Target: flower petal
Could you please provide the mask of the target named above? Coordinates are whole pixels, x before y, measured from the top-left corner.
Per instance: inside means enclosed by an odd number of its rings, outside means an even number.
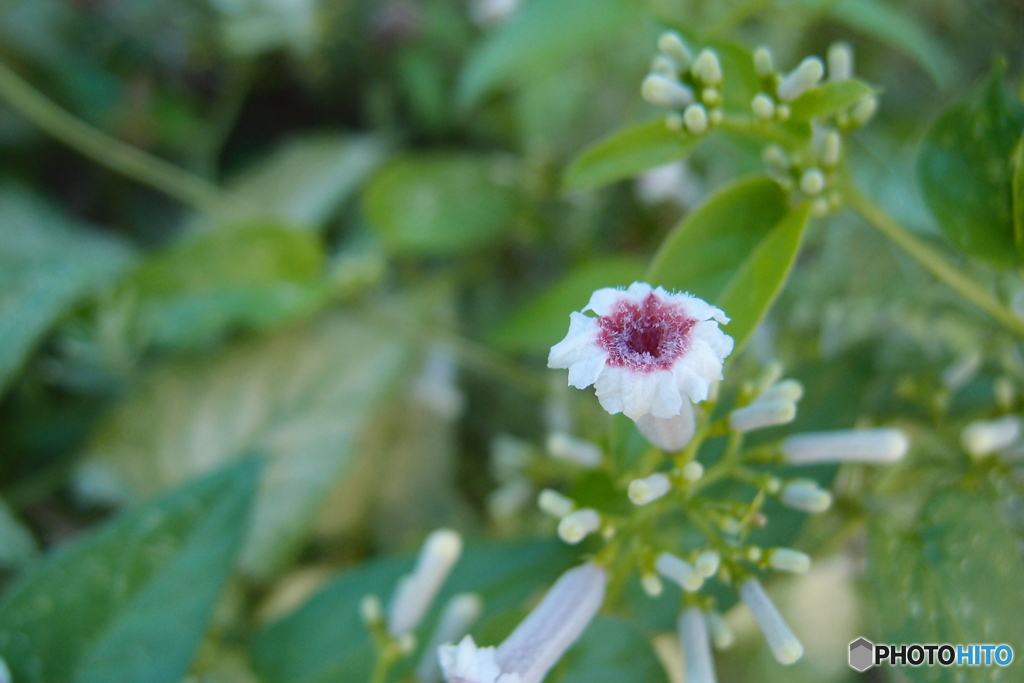
[[[570,325],[569,330],[565,338],[550,349],[548,361],[548,368],[563,369],[568,368],[574,363],[600,355],[603,360],[606,354],[596,342],[598,327],[597,319],[590,317],[578,312],[572,312],[570,316]]]

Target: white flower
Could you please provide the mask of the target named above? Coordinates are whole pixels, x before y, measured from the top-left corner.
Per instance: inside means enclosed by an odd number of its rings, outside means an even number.
[[[1020,437],[1022,427],[1020,418],[1011,415],[999,419],[988,421],[980,420],[969,423],[963,430],[961,434],[961,442],[965,450],[974,457],[980,457],[1007,448],[1015,443]]]
[[[442,644],[462,638],[479,618],[483,608],[483,602],[479,595],[472,593],[460,593],[452,598],[445,606],[432,636],[426,647],[416,670],[417,683],[435,683],[441,679],[441,671],[436,653]]]
[[[660,287],[654,288],[645,283],[635,282],[626,290],[607,288],[596,291],[583,311],[593,311],[599,317],[592,317],[580,312],[571,312],[569,334],[550,350],[548,367],[569,369],[569,385],[582,389],[594,384],[600,404],[611,414],[623,413],[635,420],[647,415],[667,419],[681,414],[685,400],[696,402],[706,400],[711,382],[722,378],[722,363],[733,349],[733,339],[720,330],[719,325],[729,320],[722,311],[689,294],[671,294]]]
[[[790,436],[783,440],[780,449],[787,463],[794,464],[813,464],[827,462],[845,462],[890,463],[901,459],[909,449],[909,439],[902,430],[891,428],[875,428],[803,433]]]
[[[711,653],[707,623],[701,610],[696,607],[688,607],[681,615],[678,621],[678,626],[684,657],[686,683],[717,683]]]
[[[400,580],[389,606],[388,629],[390,634],[397,637],[410,632],[417,627],[461,554],[462,546],[461,536],[457,532],[447,529],[440,529],[431,533],[424,542],[413,573],[405,576]]]
[[[603,603],[607,581],[607,571],[592,562],[567,570],[555,583],[541,601],[497,649],[490,647],[478,648],[470,636],[466,636],[458,645],[445,645],[438,649],[439,660],[448,683],[540,683],[548,672],[584,631]]]
[[[691,440],[695,434],[696,424],[693,408],[689,401],[684,401],[679,415],[667,419],[646,415],[636,420],[636,425],[643,436],[654,445],[666,451],[673,452],[681,451]]]
[[[803,647],[800,642],[789,628],[757,579],[749,579],[740,584],[740,595],[757,622],[776,660],[783,665],[793,664],[803,656]]]

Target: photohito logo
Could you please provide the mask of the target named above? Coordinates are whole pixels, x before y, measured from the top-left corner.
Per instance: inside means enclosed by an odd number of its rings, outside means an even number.
[[[1013,661],[1013,649],[1007,644],[979,644],[961,645],[941,644],[877,645],[862,637],[851,642],[849,646],[849,665],[859,672],[863,672],[869,668],[883,664],[894,666],[995,666],[1006,667]]]

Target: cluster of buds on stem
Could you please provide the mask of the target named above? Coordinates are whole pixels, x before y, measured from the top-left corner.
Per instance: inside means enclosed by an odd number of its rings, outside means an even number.
[[[666,121],[672,129],[702,136],[723,121],[722,94],[723,73],[720,61],[714,50],[706,48],[694,55],[678,32],[668,31],[660,36],[658,42],[659,53],[652,62],[651,71],[643,81],[641,91],[643,98],[652,104],[676,110]]]

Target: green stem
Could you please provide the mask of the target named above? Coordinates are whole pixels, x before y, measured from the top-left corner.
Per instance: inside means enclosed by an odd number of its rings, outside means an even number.
[[[223,209],[226,203],[221,190],[214,185],[184,171],[176,166],[146,153],[88,125],[61,108],[39,92],[7,66],[0,62],[0,98],[36,126],[60,141],[100,164],[170,196],[198,210],[210,212]]]
[[[849,205],[881,233],[893,242],[931,274],[988,315],[997,323],[1020,338],[1024,340],[1024,321],[1016,315],[995,297],[959,270],[937,250],[911,233],[848,183],[844,188],[844,197]]]

